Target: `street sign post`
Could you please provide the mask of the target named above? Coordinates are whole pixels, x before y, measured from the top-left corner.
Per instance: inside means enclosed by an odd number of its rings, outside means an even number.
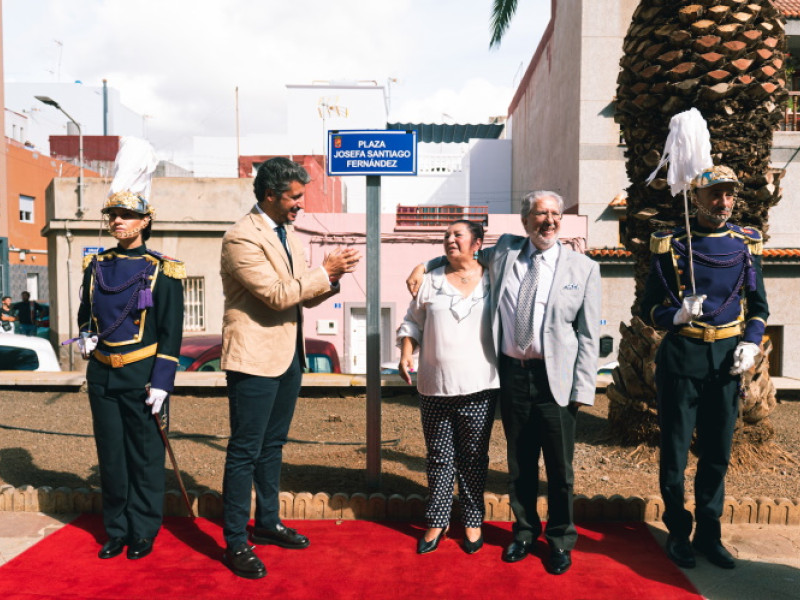
[[[370,488],[376,489],[380,486],[381,463],[381,392],[380,369],[380,240],[381,175],[417,175],[417,131],[369,130],[332,131],[328,132],[327,174],[342,176],[366,175],[367,194],[366,199],[366,245],[367,277],[366,293],[367,299],[366,330],[367,382],[366,388],[367,402],[366,436],[367,442],[367,483]]]

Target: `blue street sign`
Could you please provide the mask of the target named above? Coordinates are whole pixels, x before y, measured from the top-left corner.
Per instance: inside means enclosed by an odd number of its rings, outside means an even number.
[[[88,256],[94,254],[98,254],[102,252],[103,252],[104,248],[102,247],[83,247],[83,257]]]
[[[334,309],[340,309],[342,308],[342,304],[337,302],[338,303],[334,303]]]
[[[357,130],[335,131],[328,131],[328,175],[417,175],[417,138],[416,131],[380,130]]]

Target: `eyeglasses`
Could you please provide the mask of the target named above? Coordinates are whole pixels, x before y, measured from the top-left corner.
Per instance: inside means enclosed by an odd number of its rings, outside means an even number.
[[[560,221],[562,217],[562,213],[551,211],[538,211],[530,213],[535,217],[538,218],[544,218],[549,217],[556,221]]]

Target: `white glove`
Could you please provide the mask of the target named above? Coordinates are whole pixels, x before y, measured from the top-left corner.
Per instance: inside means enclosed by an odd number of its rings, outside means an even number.
[[[83,359],[89,359],[98,342],[98,335],[90,335],[86,332],[82,332],[77,342],[79,348]]]
[[[680,308],[675,314],[673,318],[673,325],[680,325],[688,323],[692,320],[701,316],[703,312],[702,307],[703,301],[708,297],[705,295],[696,295],[692,296],[686,296]]]
[[[145,402],[148,406],[152,406],[152,414],[158,414],[168,394],[166,391],[158,388],[150,388],[148,397]]]
[[[755,364],[755,359],[760,355],[760,349],[758,345],[750,342],[740,342],[734,351],[733,360],[733,365],[730,371],[730,375],[738,375],[752,368]]]

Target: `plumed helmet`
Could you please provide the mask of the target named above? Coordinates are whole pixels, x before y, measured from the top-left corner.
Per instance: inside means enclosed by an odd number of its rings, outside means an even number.
[[[120,142],[120,147],[115,161],[114,176],[108,196],[102,210],[104,214],[113,208],[119,207],[127,209],[140,214],[154,216],[155,210],[149,203],[152,176],[158,163],[154,150],[150,143],[142,139],[133,137],[123,137]]]
[[[702,189],[724,183],[733,183],[739,189],[741,185],[734,171],[729,167],[722,165],[717,165],[702,171],[694,180],[692,184],[694,189]]]

